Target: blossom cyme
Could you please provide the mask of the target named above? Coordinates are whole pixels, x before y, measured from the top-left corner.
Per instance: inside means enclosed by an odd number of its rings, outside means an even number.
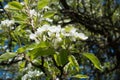
[[[22,79],[22,80],[26,80],[30,79],[31,80],[31,78],[34,78],[42,75],[44,73],[37,70],[33,70],[35,71],[29,70],[31,71],[27,71],[29,72],[23,76]]]
[[[14,24],[14,20],[10,20],[6,19],[7,20],[1,21],[1,25],[4,26],[10,27],[10,26]]]
[[[30,34],[30,39],[35,40],[35,42],[38,42],[36,43],[43,41],[50,41],[56,49],[57,46],[58,48],[59,43],[60,43],[65,39],[69,38],[71,42],[74,41],[76,41],[77,39],[84,40],[85,40],[89,37],[85,36],[85,34],[77,32],[77,29],[73,27],[69,27],[61,28],[61,26],[60,25],[56,26],[44,25],[40,27],[39,27],[35,33]]]
[[[29,13],[31,17],[36,16],[37,16],[37,11],[36,13],[35,9],[33,9],[29,11]]]

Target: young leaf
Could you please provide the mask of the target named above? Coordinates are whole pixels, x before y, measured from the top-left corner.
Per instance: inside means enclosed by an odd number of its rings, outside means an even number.
[[[38,57],[39,56],[44,56],[53,55],[55,52],[53,48],[43,48],[37,47],[39,48],[34,48],[34,49],[29,51],[29,55],[30,55],[34,58]]]
[[[102,69],[101,64],[99,60],[94,54],[90,53],[84,53],[83,56],[84,56],[90,60],[94,65],[96,68],[102,71]]]
[[[26,63],[27,62],[23,61],[19,64],[19,68],[21,72],[24,68]]]
[[[3,61],[7,60],[16,56],[16,53],[7,52],[7,53],[2,54],[0,57],[0,62]]]
[[[23,8],[21,4],[20,3],[16,1],[11,1],[13,2],[9,2],[10,9],[21,10]]]
[[[76,59],[73,55],[70,55],[68,58],[69,62],[75,67],[78,72],[79,70],[79,65]]]
[[[42,41],[36,46],[41,48],[45,48],[49,47],[50,44],[47,42]]]
[[[90,78],[86,75],[78,74],[74,76],[71,77],[78,78]]]
[[[44,8],[46,5],[47,7],[47,5],[49,2],[49,0],[39,0],[37,8],[40,9]]]
[[[61,62],[59,54],[54,54],[54,58],[58,66],[61,66],[62,65]]]
[[[68,62],[68,58],[67,55],[68,51],[66,50],[61,50],[60,53],[56,54],[54,54],[54,58],[58,66],[62,66],[66,64]]]
[[[34,49],[35,46],[36,48],[36,43],[32,43],[34,44],[24,46],[19,48],[18,47],[17,53],[22,53],[26,51],[27,49],[27,51],[30,50]]]
[[[47,11],[49,12],[45,12],[43,16],[45,18],[49,18],[53,16],[54,16],[55,12],[56,11],[52,12],[54,11]]]

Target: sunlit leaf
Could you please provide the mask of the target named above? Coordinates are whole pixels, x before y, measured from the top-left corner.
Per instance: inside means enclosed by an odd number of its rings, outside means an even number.
[[[54,58],[56,62],[59,66],[61,66],[65,65],[68,61],[68,55],[67,57],[68,51],[64,50],[61,50],[60,53],[58,53],[54,54]]]
[[[52,17],[55,13],[55,10],[54,12],[52,11],[47,11],[49,12],[45,12],[43,16],[44,18],[48,18]]]
[[[78,72],[79,70],[79,65],[76,59],[73,55],[70,55],[68,58],[69,62],[75,67]]]
[[[86,75],[78,74],[74,76],[71,76],[75,78],[81,78],[79,79],[84,78],[90,78]]]
[[[62,65],[61,62],[59,54],[54,54],[54,58],[58,66],[61,66]]]
[[[90,60],[94,65],[97,69],[102,70],[101,64],[99,60],[94,54],[90,53],[84,53],[83,56],[84,56]]]
[[[44,48],[49,47],[51,45],[47,42],[41,41],[40,43],[36,45],[37,47]]]
[[[11,1],[13,2],[9,2],[10,9],[21,10],[23,8],[21,4],[20,3],[16,1]]]
[[[2,54],[0,57],[0,62],[3,61],[7,60],[16,56],[16,53],[7,52],[7,53]]]
[[[19,64],[20,71],[24,69],[25,65],[26,62],[24,61]]]
[[[34,58],[38,57],[39,56],[44,56],[53,55],[55,52],[53,48],[42,48],[38,47],[40,48],[34,48],[34,49],[29,51],[29,54]]]
[[[45,7],[45,5],[46,7],[49,2],[49,0],[39,0],[38,4],[37,8],[38,6],[38,9],[41,9]]]
[[[30,50],[34,49],[34,48],[36,45],[36,43],[32,43],[34,44],[24,46],[19,48],[18,47],[17,53],[22,53],[26,51],[26,50]]]

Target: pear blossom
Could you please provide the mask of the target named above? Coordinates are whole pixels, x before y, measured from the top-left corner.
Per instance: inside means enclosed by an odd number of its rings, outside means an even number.
[[[56,80],[59,80],[59,78],[56,78]]]
[[[76,28],[72,28],[69,33],[72,34],[74,34],[75,33],[77,29]]]
[[[14,20],[10,20],[6,19],[7,20],[1,21],[1,25],[4,26],[10,27],[10,26],[14,24]]]
[[[44,19],[49,22],[53,22],[53,20],[49,18]]]
[[[84,40],[88,39],[87,35],[86,37],[85,34],[81,33],[79,33],[77,34],[78,38],[79,38],[83,40]]]
[[[71,41],[76,41],[78,39],[82,40],[86,40],[88,37],[84,35],[86,34],[77,32],[77,29],[73,27],[68,28],[70,27],[61,28],[61,26],[60,25],[56,26],[44,25],[40,27],[39,27],[35,33],[30,34],[30,39],[35,40],[37,42],[43,41],[47,41],[47,40],[51,41],[51,42],[56,49],[59,45],[59,43],[63,41],[63,39],[69,38]]]
[[[26,73],[28,74],[25,74],[22,78],[22,80],[32,80],[30,79],[38,76],[40,76],[44,73],[37,70],[33,70],[35,71],[31,70]]]
[[[21,5],[25,5],[25,2],[20,2]]]
[[[30,17],[37,16],[37,11],[36,13],[35,9],[33,9],[29,11]]]
[[[29,38],[33,40],[36,39],[36,35],[32,33],[31,33],[29,37],[31,37]]]
[[[4,9],[0,9],[1,13],[3,10]]]
[[[9,5],[5,5],[4,8],[4,9],[8,9],[9,7]]]

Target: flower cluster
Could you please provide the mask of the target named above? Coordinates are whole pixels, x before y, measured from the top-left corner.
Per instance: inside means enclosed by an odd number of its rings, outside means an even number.
[[[47,41],[52,42],[52,43],[55,47],[57,45],[65,39],[68,38],[71,40],[69,41],[76,41],[77,39],[86,40],[88,37],[83,34],[84,33],[79,33],[76,28],[72,27],[70,27],[60,28],[62,27],[58,25],[58,26],[43,25],[42,27],[39,27],[35,33],[31,33],[30,35],[30,39],[34,40],[38,43],[41,41]]]
[[[14,24],[14,20],[10,20],[6,19],[7,20],[1,21],[1,26],[5,26],[9,27]]]
[[[23,76],[22,79],[23,80],[33,80],[30,78],[33,78],[41,76],[41,75],[44,73],[36,70],[32,71],[28,71],[28,73]]]
[[[33,9],[29,11],[30,17],[37,16],[38,15],[36,11],[34,10],[36,9]]]

